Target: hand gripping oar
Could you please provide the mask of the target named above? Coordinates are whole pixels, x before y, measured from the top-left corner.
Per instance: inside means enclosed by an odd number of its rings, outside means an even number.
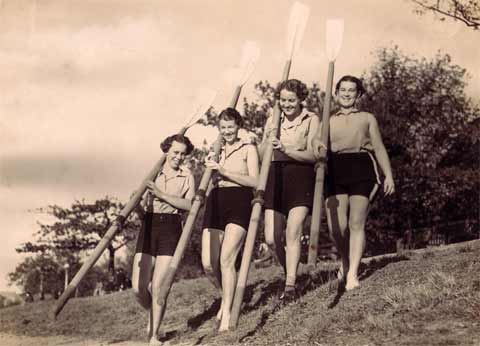
[[[344,27],[344,23],[342,19],[331,19],[326,21],[326,51],[329,62],[324,104],[323,108],[321,132],[315,136],[313,143],[321,142],[327,146],[329,135],[329,122],[331,99],[333,85],[334,65],[335,60],[341,48]],[[324,182],[327,160],[327,149],[320,145],[319,152],[319,157],[316,166],[316,176],[310,234],[310,240],[307,266],[310,273],[316,266],[318,242],[321,220],[321,216],[323,201],[323,192]]]
[[[271,162],[273,150],[272,144],[268,141],[263,155],[258,184],[256,190],[254,199],[252,202],[253,206],[242,259],[236,287],[229,325],[229,329],[235,329],[237,325],[246,285],[257,231],[262,209],[264,202],[264,194]],[[294,53],[298,50],[308,18],[309,12],[309,8],[300,3],[296,2],[292,8],[287,29],[287,55],[282,77],[282,82],[288,79]],[[278,135],[278,131],[280,124],[280,109],[277,102],[274,108],[272,123],[274,127],[275,131],[271,131],[270,135],[274,137]]]
[[[212,175],[212,169],[206,168],[195,196],[178,243],[173,257],[170,263],[165,277],[160,287],[157,303],[163,308],[174,280],[175,274],[177,270],[187,246],[192,233],[198,212],[205,198],[206,191]],[[237,104],[242,88],[253,71],[255,64],[258,59],[260,54],[260,50],[254,42],[249,41],[244,44],[240,66],[236,72],[236,88],[229,107],[235,108]],[[220,135],[214,146],[214,153],[217,158],[221,149],[221,137]]]
[[[94,265],[103,252],[108,246],[117,232],[121,229],[124,222],[140,201],[147,188],[146,186],[147,182],[154,180],[162,168],[165,161],[165,155],[163,154],[149,173],[126,205],[122,210],[93,251],[82,266],[58,300],[52,312],[54,318],[58,315],[66,303],[90,268]],[[217,92],[208,89],[204,89],[199,92],[192,112],[184,120],[182,129],[177,133],[183,134],[201,118],[209,110]]]

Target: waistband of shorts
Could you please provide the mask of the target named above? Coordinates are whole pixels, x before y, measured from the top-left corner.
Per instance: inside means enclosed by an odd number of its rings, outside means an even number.
[[[253,191],[253,188],[246,186],[217,186],[213,188],[212,191],[216,190],[219,191],[244,191],[248,192]]]
[[[162,213],[146,213],[146,217],[148,217],[152,218],[152,220],[158,221],[166,223],[173,223],[180,222],[181,220],[181,216],[180,214]]]
[[[367,151],[360,151],[358,152],[329,152],[328,155],[332,157],[345,158],[352,158],[365,157],[369,157],[370,155],[371,154]]]
[[[290,161],[272,161],[271,164],[273,165],[285,167],[283,166],[292,166],[305,167],[309,167],[313,168],[315,163],[296,161],[297,160],[292,160]]]

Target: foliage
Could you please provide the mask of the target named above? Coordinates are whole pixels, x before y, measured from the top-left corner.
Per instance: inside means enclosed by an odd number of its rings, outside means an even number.
[[[22,262],[17,265],[14,271],[8,274],[9,281],[23,288],[23,291],[32,294],[40,294],[43,298],[45,294],[50,294],[54,295],[56,292],[63,291],[64,279],[64,269],[51,257],[42,254],[25,258]]]
[[[375,114],[379,122],[384,142],[390,155],[397,189],[394,196],[381,200],[373,210],[369,222],[374,234],[370,239],[385,235],[388,230],[400,230],[420,227],[437,222],[467,219],[478,219],[478,197],[480,191],[478,169],[480,162],[478,154],[480,110],[465,94],[466,79],[468,76],[465,69],[452,63],[450,56],[438,53],[432,60],[422,59],[406,56],[397,47],[380,49],[376,52],[377,60],[373,67],[363,77],[367,91],[361,107]]]
[[[416,5],[415,10],[416,14],[422,15],[428,12],[431,12],[439,15],[439,20],[443,21],[447,18],[461,21],[468,27],[478,30],[480,26],[480,3],[476,0],[409,0]]]
[[[368,220],[368,249],[372,254],[395,250],[395,238],[406,229],[417,228],[450,221],[468,219],[478,219],[479,202],[478,197],[480,192],[478,168],[480,164],[478,149],[480,134],[480,109],[465,93],[468,76],[465,69],[453,63],[449,55],[439,53],[432,59],[407,56],[396,47],[378,49],[375,53],[376,60],[370,69],[362,77],[368,93],[362,98],[360,108],[373,113],[378,120],[384,142],[391,158],[397,192],[389,198],[378,198]],[[274,87],[267,81],[261,81],[255,85],[256,96],[250,100],[244,99],[244,117],[246,129],[261,138],[264,124],[273,106]],[[323,109],[324,92],[314,83],[305,106],[319,115]],[[217,114],[213,110],[209,115],[207,123],[214,126]]]
[[[24,243],[16,251],[22,253],[36,253],[47,254],[62,262],[74,265],[80,262],[82,254],[86,251],[95,248],[115,220],[124,205],[113,198],[107,196],[92,203],[88,203],[83,200],[74,202],[70,208],[53,205],[37,210],[40,212],[51,216],[55,222],[49,224],[37,223],[41,228],[35,233],[36,241]],[[107,249],[109,253],[109,269],[113,274],[115,252],[121,248],[128,242],[135,238],[135,231],[140,224],[134,212],[131,217],[125,221],[123,228],[116,234]]]

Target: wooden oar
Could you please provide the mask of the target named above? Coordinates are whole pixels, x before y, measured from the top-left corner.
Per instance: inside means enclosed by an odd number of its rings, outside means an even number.
[[[334,64],[335,60],[338,55],[342,43],[344,24],[343,20],[339,19],[329,19],[326,24],[326,54],[329,62],[324,104],[323,109],[321,130],[314,139],[314,142],[319,140],[327,146],[329,135],[329,121],[334,71]],[[325,174],[327,161],[327,149],[321,145],[319,148],[319,157],[316,166],[316,176],[312,214],[309,249],[307,266],[309,273],[315,268],[317,258],[319,234],[321,222],[321,217],[323,201],[323,191]]]
[[[253,206],[249,225],[240,269],[234,297],[229,325],[230,330],[236,329],[239,317],[252,257],[256,235],[264,201],[264,194],[271,162],[273,150],[272,144],[268,140],[263,155],[259,178],[254,200],[252,201]],[[282,82],[288,79],[294,53],[298,50],[309,15],[309,8],[301,3],[296,2],[292,8],[287,29],[287,53],[286,60],[282,76]],[[271,137],[277,137],[280,124],[280,109],[277,101],[274,109],[272,123],[275,131],[271,131]]]
[[[206,168],[201,181],[187,218],[180,238],[173,257],[167,270],[166,275],[160,287],[159,296],[157,302],[163,308],[174,280],[175,274],[177,270],[187,246],[192,233],[197,215],[200,208],[203,203],[208,186],[213,172],[210,168]],[[258,47],[254,42],[249,41],[244,44],[240,66],[236,72],[237,85],[229,107],[235,108],[238,102],[242,87],[247,81],[253,71],[255,65],[260,55],[260,51]],[[215,157],[218,158],[221,148],[221,137],[220,135],[214,146]]]
[[[122,227],[124,222],[139,203],[143,195],[147,189],[146,184],[150,181],[154,180],[162,168],[165,161],[165,154],[162,154],[158,161],[142,182],[139,187],[126,205],[122,210],[93,251],[82,266],[58,300],[52,312],[53,318],[58,315],[90,268],[94,265],[103,252],[108,246],[116,234]],[[183,134],[201,118],[208,110],[211,106],[217,92],[207,89],[203,89],[198,95],[194,107],[193,112],[186,117],[183,122],[183,126],[178,133]]]

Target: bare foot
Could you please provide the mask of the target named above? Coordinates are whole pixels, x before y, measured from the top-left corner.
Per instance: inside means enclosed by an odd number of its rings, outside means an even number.
[[[159,346],[166,345],[160,341],[157,337],[153,336],[150,340],[149,342],[149,346]]]
[[[348,275],[347,277],[347,281],[345,286],[345,290],[348,291],[352,290],[360,286],[358,278],[353,276]]]
[[[230,316],[226,316],[224,315],[221,321],[218,332],[224,332],[229,330],[229,324]]]

